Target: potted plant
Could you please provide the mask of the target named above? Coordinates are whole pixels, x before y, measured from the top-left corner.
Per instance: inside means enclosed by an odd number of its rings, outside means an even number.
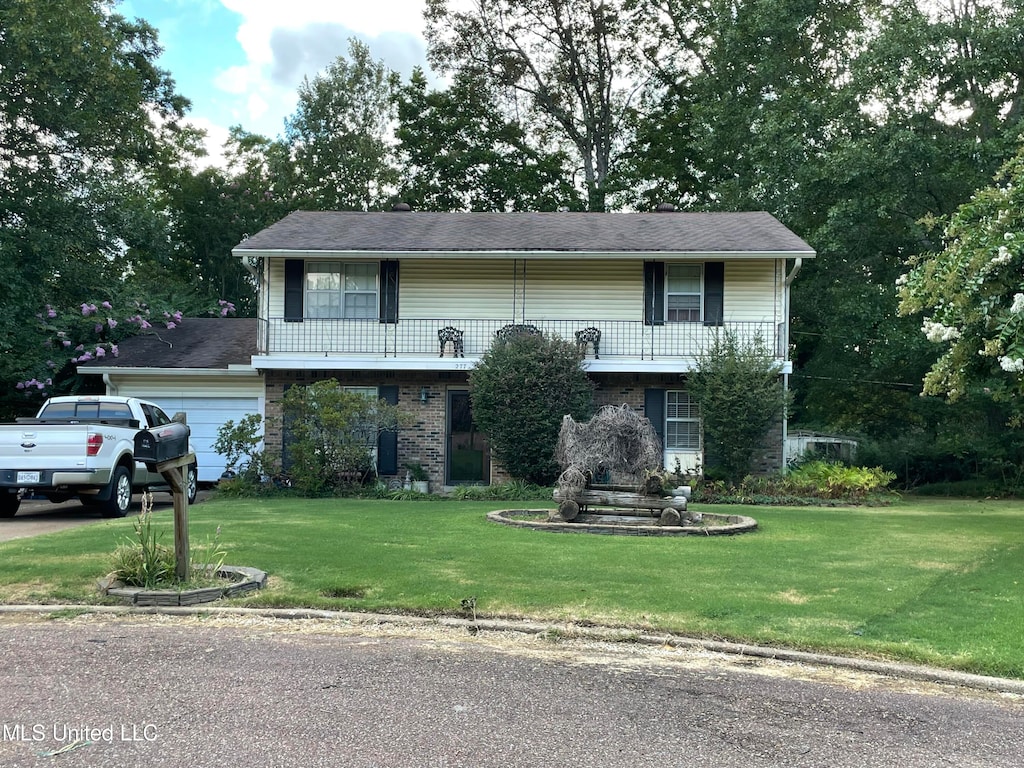
[[[412,490],[422,493],[429,493],[429,476],[426,470],[418,463],[407,463],[405,466],[407,470],[407,476],[411,481]]]

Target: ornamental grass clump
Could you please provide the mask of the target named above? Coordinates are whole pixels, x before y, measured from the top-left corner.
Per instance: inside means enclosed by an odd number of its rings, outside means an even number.
[[[147,589],[157,589],[199,587],[219,583],[221,570],[227,554],[220,541],[221,529],[219,525],[213,538],[191,548],[187,581],[180,581],[176,575],[176,555],[173,549],[161,543],[165,530],[158,530],[153,521],[153,502],[151,492],[143,494],[141,511],[133,522],[133,535],[125,537],[115,550],[112,577],[126,586]]]
[[[152,517],[152,495],[147,492],[142,498],[142,509],[133,524],[134,535],[125,537],[114,553],[114,575],[127,586],[147,588],[154,588],[172,581],[175,573],[175,552],[161,543],[162,533],[154,528]]]

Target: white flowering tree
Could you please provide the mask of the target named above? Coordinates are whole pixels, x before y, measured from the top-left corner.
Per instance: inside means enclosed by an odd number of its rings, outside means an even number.
[[[954,401],[973,390],[983,391],[1001,400],[1010,400],[1024,393],[1024,147],[1000,169],[992,186],[978,192],[950,218],[944,232],[945,249],[941,253],[919,255],[909,261],[910,271],[896,280],[901,315],[920,313],[924,316],[922,330],[930,341],[945,345],[945,350],[923,380],[925,394],[943,395]]]

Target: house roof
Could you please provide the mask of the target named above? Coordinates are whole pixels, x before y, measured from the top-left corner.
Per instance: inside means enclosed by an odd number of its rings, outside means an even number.
[[[467,212],[449,213],[395,211],[382,212],[296,211],[240,243],[233,251],[238,256],[270,256],[298,252],[304,255],[343,253],[478,253],[482,252],[589,253],[762,253],[807,257],[815,255],[812,248],[767,212],[689,213],[597,213],[563,212],[516,213]]]
[[[257,351],[257,320],[253,318],[186,318],[172,329],[157,327],[126,339],[118,344],[119,356],[108,355],[101,359],[80,363],[77,370],[84,374],[105,372],[110,369],[191,369],[226,370],[230,366],[248,366]]]

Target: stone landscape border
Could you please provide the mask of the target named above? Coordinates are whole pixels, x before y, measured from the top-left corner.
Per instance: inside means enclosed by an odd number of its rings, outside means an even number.
[[[571,523],[560,519],[556,511],[547,509],[506,509],[493,511],[487,514],[487,520],[509,526],[565,533],[581,533],[634,536],[707,536],[734,535],[755,530],[759,524],[755,519],[741,515],[726,515],[704,512],[703,517],[725,523],[709,526],[694,524],[677,526],[660,525],[656,518],[644,518],[642,522],[625,524],[619,523],[601,522],[602,514],[581,514]],[[541,519],[533,520],[511,515],[530,515]]]
[[[184,590],[150,590],[142,588],[118,586],[119,582],[107,586],[101,585],[101,590],[107,595],[121,598],[130,604],[136,606],[187,606],[210,602],[223,598],[236,597],[264,587],[268,578],[266,572],[255,568],[240,566],[223,565],[216,572],[217,577],[231,581],[228,585]]]

